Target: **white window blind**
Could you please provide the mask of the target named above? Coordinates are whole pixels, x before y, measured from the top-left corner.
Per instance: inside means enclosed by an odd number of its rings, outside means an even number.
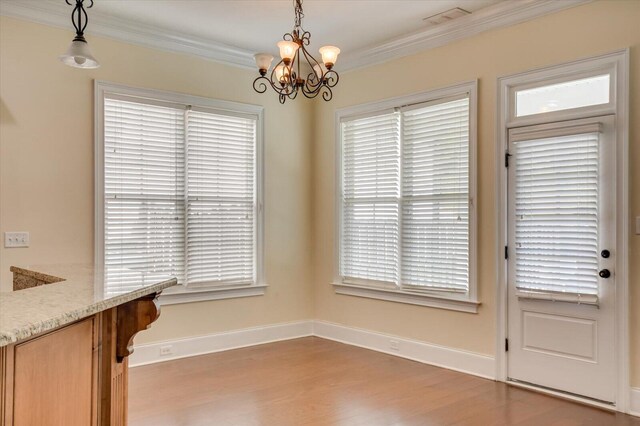
[[[105,204],[104,213],[105,268],[107,279],[117,279],[125,285],[129,279],[135,281],[139,275],[138,271],[149,271],[176,276],[182,281],[184,266],[184,111],[173,107],[132,102],[119,99],[106,99],[104,107],[104,165]]]
[[[469,274],[469,99],[465,98],[403,112],[403,173],[402,185],[403,195],[402,218],[402,283],[407,286],[438,288],[449,291],[464,292],[468,290]]]
[[[256,166],[256,119],[195,111],[188,111],[187,146],[188,165],[187,176],[187,281],[189,285],[209,284],[213,282],[229,284],[249,284],[255,282],[256,230],[255,170]]]
[[[511,151],[515,161],[515,226],[516,260],[515,264],[516,286],[520,290],[551,293],[568,293],[590,295],[598,295],[598,205],[599,135],[596,131],[541,139],[525,139],[513,141]]]
[[[343,281],[361,284],[391,284],[398,288],[416,291],[424,290],[469,293],[469,131],[469,96],[460,97],[418,105],[383,114],[342,121],[342,227],[341,231],[340,272]]]
[[[132,283],[139,278],[139,271],[157,272],[178,277],[179,283],[189,287],[244,285],[256,284],[257,278],[257,151],[257,116],[245,115],[115,95],[111,95],[104,100],[105,197],[104,212],[104,259],[107,278],[118,278],[122,283],[123,275],[129,275]]]
[[[399,242],[399,205],[400,149],[399,145],[400,123],[399,113],[395,112],[342,123],[343,145],[343,238],[341,262],[342,275],[347,279],[360,279],[396,283],[398,278]]]

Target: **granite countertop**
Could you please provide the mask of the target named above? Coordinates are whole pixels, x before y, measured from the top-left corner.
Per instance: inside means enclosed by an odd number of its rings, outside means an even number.
[[[36,287],[10,292],[0,292],[0,347],[46,332],[146,295],[157,292],[177,284],[176,278],[160,274],[125,269],[114,271],[110,270],[106,279],[103,271],[95,269],[92,265],[49,265],[47,266],[12,267],[12,271],[35,278],[60,279],[61,281]]]

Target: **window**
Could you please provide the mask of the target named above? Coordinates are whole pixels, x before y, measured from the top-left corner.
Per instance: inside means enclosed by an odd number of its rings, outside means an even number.
[[[475,215],[472,201],[474,196],[473,168],[475,108],[475,83],[402,100],[384,102],[384,109],[375,109],[362,113],[356,109],[340,115],[340,146],[339,213],[340,219],[339,248],[339,277],[336,283],[338,292],[464,310],[476,311],[473,256]],[[443,299],[465,302],[444,306]],[[428,302],[430,298],[440,302]]]
[[[254,295],[257,288],[262,287],[261,272],[260,131],[261,108],[180,95],[115,87],[98,82],[100,98],[97,110],[99,114],[98,161],[101,165],[97,180],[99,214],[96,239],[96,262],[103,265],[107,281],[116,280],[121,288],[138,277],[140,270],[177,276],[180,287],[165,291],[173,301],[196,300],[211,292],[224,293],[226,297],[244,294],[241,289],[249,289],[248,295]]]
[[[605,74],[579,79],[575,79],[559,83],[520,90],[516,92],[516,116],[519,117],[564,110],[610,103],[610,74]]]

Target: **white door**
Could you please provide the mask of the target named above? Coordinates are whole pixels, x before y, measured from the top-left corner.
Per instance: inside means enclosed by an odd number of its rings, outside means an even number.
[[[513,380],[610,403],[615,401],[616,378],[615,351],[615,249],[616,245],[615,130],[613,115],[601,117],[510,129],[509,133],[508,196],[508,246],[506,250],[508,273],[508,378]]]

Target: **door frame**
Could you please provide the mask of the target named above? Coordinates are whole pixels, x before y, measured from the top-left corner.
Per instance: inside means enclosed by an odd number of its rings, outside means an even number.
[[[507,263],[504,253],[508,244],[507,219],[507,170],[505,162],[509,128],[548,122],[615,114],[617,142],[616,147],[616,304],[615,308],[616,344],[616,386],[615,409],[628,414],[630,406],[629,345],[628,268],[629,212],[628,160],[629,62],[629,48],[602,55],[501,77],[497,81],[496,148],[495,156],[496,166],[496,207],[495,223],[497,234],[495,250],[497,284],[496,289],[496,310],[495,376],[498,381],[507,382],[508,367],[506,350],[508,294],[507,279]],[[515,119],[512,93],[515,88],[524,88],[537,82],[580,78],[581,75],[591,75],[609,72],[614,90],[609,104],[543,114],[545,117],[530,116]],[[595,405],[600,405],[586,398],[574,397],[558,392],[546,392]],[[544,392],[543,388],[534,388]]]

